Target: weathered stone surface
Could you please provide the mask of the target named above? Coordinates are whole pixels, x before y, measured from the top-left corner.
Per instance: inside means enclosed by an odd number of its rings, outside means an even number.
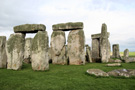
[[[125,60],[126,63],[130,63],[135,62],[135,57],[127,57]]]
[[[110,43],[108,39],[107,27],[106,24],[102,24],[101,35],[100,40],[100,44],[101,54],[100,52],[101,56],[101,61],[104,63],[109,62],[110,56]]]
[[[15,26],[14,28],[14,32],[17,33],[35,33],[39,31],[45,31],[46,30],[46,26],[42,24],[25,24],[23,25]]]
[[[99,69],[88,69],[86,72],[91,75],[100,76],[105,76],[105,77],[109,76],[107,73]]]
[[[7,64],[7,60],[6,49],[6,36],[0,36],[0,68],[6,68]]]
[[[121,66],[121,64],[119,63],[114,63],[110,64],[105,65],[111,67],[117,66]]]
[[[52,63],[52,54],[51,47],[49,47],[48,51],[49,63]]]
[[[115,58],[119,58],[120,54],[119,53],[119,44],[114,44],[113,47],[113,57]]]
[[[70,31],[70,32],[68,36],[68,42],[67,47],[68,45],[68,50],[69,64],[76,65],[86,64],[85,63],[85,39],[84,32],[81,28],[81,30],[74,30]]]
[[[25,35],[21,33],[14,33],[16,34],[11,34],[8,40],[6,45],[7,59],[7,69],[12,69],[17,70],[21,69],[22,65],[23,58],[24,54],[24,47],[25,39]]]
[[[53,30],[59,30],[66,31],[79,29],[83,29],[83,23],[81,22],[67,22],[69,23],[64,23],[56,24],[52,26]]]
[[[101,35],[101,33],[97,33],[99,34],[92,34],[91,37],[93,39],[100,39]],[[107,32],[107,38],[109,38],[110,34],[111,33]]]
[[[117,59],[113,62],[118,63],[122,63],[122,61],[118,59]]]
[[[135,70],[129,69],[116,69],[118,70],[113,70],[108,72],[108,75],[111,76],[115,76],[116,77],[121,76],[128,77],[135,76]]]
[[[25,40],[24,53],[24,62],[26,63],[30,63],[31,61],[31,50],[32,42],[32,38],[26,38]]]
[[[126,49],[124,51],[124,61],[126,62],[127,61],[128,63],[129,51],[130,50]]]
[[[91,53],[91,49],[89,45],[86,45],[86,58],[87,56],[86,61],[91,63],[92,61]]]
[[[52,35],[51,36],[51,49],[52,63],[55,64],[63,64],[61,65],[67,64],[66,56],[66,52],[65,43],[66,43],[65,32],[63,31],[53,31]]]
[[[31,47],[32,52],[31,61],[32,65],[32,69],[35,70],[41,70],[42,71],[50,69],[49,68],[49,63],[48,59],[49,61],[48,52],[48,47],[49,49],[48,44],[48,35],[46,31],[38,31],[38,33],[37,33],[32,41],[32,49]]]
[[[95,39],[97,38],[93,39],[92,40],[92,62],[101,62],[100,51],[100,38]]]

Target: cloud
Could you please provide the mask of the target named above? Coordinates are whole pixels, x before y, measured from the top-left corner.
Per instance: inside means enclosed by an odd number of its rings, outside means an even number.
[[[6,35],[8,38],[11,33],[13,33],[13,27],[17,25],[29,23],[37,23],[37,24],[41,23],[46,25],[49,37],[49,40],[52,32],[52,26],[53,24],[69,22],[76,22],[80,21],[84,23],[84,29],[86,41],[86,44],[89,44],[91,47],[91,34],[101,33],[101,27],[102,23],[106,23],[107,24],[108,32],[110,32],[110,38],[111,45],[119,42],[121,50],[128,47],[130,51],[131,50],[135,50],[131,44],[131,42],[133,46],[135,42],[129,40],[131,39],[135,40],[134,36],[135,30],[135,1],[133,0],[82,0],[65,0],[67,1],[61,0],[10,0],[12,1],[6,0],[1,0],[0,11],[1,12],[0,17],[0,35]],[[32,35],[28,34],[27,37],[34,37],[34,35]],[[68,36],[68,32],[67,31],[66,36]],[[125,41],[129,41],[130,42],[125,42]]]

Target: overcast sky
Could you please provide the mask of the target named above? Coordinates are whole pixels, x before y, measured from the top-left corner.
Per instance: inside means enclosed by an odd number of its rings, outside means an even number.
[[[135,0],[0,0],[0,36],[7,36],[7,40],[9,38],[10,34],[14,33],[13,31],[13,27],[17,25],[26,24],[42,24],[46,25],[46,29],[50,38],[52,31],[52,26],[53,24],[70,22],[83,22],[84,24],[84,29],[86,41],[86,44],[89,44],[91,47],[91,34],[101,33],[101,27],[102,23],[106,23],[107,24],[108,32],[110,32],[110,36],[109,38],[111,45],[114,44],[119,44],[120,46],[120,50],[122,51],[127,48],[131,51],[135,51]],[[25,37],[32,37],[35,35],[30,34]],[[65,34],[68,35],[68,32]]]

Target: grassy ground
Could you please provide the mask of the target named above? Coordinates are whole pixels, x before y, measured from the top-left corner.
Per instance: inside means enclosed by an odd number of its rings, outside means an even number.
[[[43,72],[37,71],[33,71],[30,64],[24,64],[22,70],[18,71],[4,69],[0,69],[0,90],[134,90],[135,86],[135,78],[121,78],[109,77],[105,78],[99,77],[99,78],[86,74],[86,70],[91,68],[95,68],[100,69],[107,72],[111,70],[118,69],[118,68],[135,69],[135,63],[122,63],[122,67],[106,67],[105,64],[97,63],[90,63],[83,66],[65,65],[54,65],[50,64],[50,70],[48,71]]]

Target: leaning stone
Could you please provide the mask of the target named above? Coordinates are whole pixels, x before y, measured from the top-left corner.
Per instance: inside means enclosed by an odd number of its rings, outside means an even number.
[[[52,63],[55,64],[63,64],[61,65],[67,64],[66,55],[66,50],[65,46],[66,42],[65,33],[64,31],[53,31],[53,32],[51,36],[51,49]]]
[[[66,50],[68,50],[69,64],[76,65],[86,64],[85,63],[85,39],[84,32],[81,28],[81,31],[80,29],[78,30],[73,30],[69,32],[68,39],[68,45],[67,43],[68,49]]]
[[[86,44],[86,54],[87,60],[85,60],[89,62],[92,63],[91,53],[91,49],[88,44],[87,46]]]
[[[25,40],[24,53],[24,63],[30,63],[31,61],[31,48],[32,42],[32,38],[26,38]]]
[[[91,75],[100,76],[105,76],[105,77],[109,76],[107,73],[99,69],[88,69],[86,72]]]
[[[102,24],[101,35],[100,40],[100,44],[101,56],[101,60],[104,64],[105,63],[109,62],[110,56],[110,43],[108,39],[107,27],[106,24]]]
[[[23,25],[15,26],[14,28],[14,32],[17,33],[37,33],[39,31],[45,31],[46,30],[46,26],[42,24],[25,24]]]
[[[8,40],[6,45],[7,59],[7,69],[12,69],[17,70],[21,69],[22,65],[23,58],[24,54],[24,47],[25,39],[25,35],[21,33],[14,33],[16,34],[11,34]]]
[[[113,57],[115,58],[119,58],[120,54],[119,53],[119,44],[113,44]]]
[[[54,31],[57,30],[67,31],[79,29],[83,29],[83,23],[81,22],[69,22],[67,23],[56,24],[52,26],[52,27]]]
[[[7,60],[6,49],[6,36],[0,36],[0,68],[6,68],[7,64]]]
[[[37,33],[32,41],[32,49],[31,47],[32,52],[31,61],[32,65],[32,69],[35,70],[41,70],[42,71],[50,69],[49,68],[49,63],[48,59],[49,61],[48,52],[48,47],[49,49],[48,44],[48,35],[46,31],[38,31],[38,33]]]
[[[121,66],[121,64],[119,63],[115,63],[111,64],[107,64],[106,66],[111,67],[117,66]]]

